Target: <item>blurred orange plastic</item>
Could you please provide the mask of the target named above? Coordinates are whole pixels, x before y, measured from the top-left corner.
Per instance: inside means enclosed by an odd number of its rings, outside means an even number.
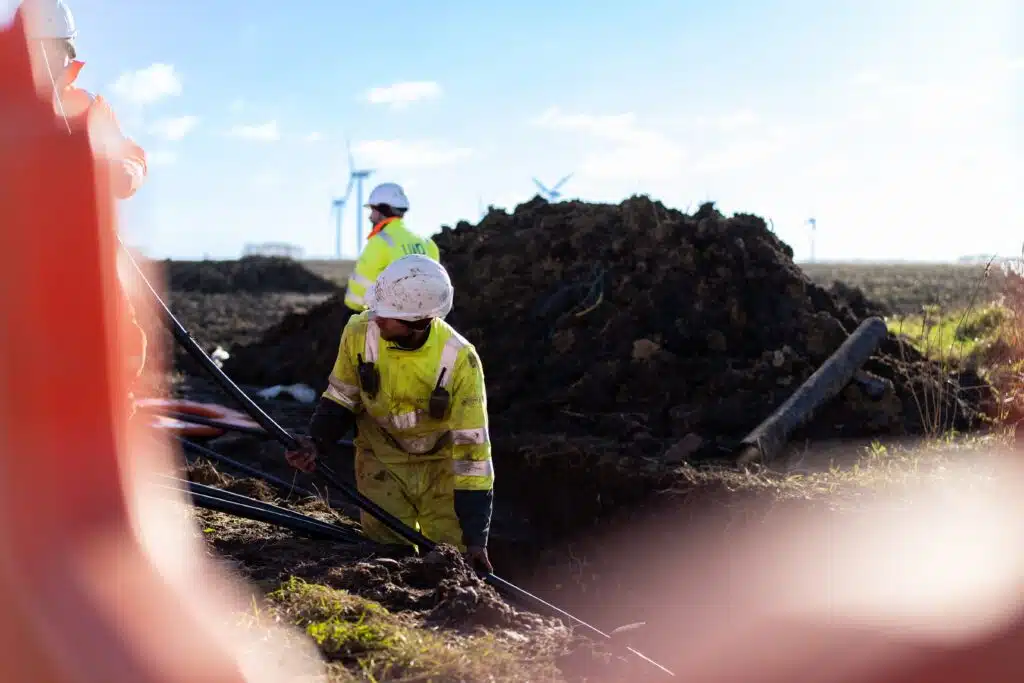
[[[233,609],[245,607],[242,588],[203,556],[183,517],[169,513],[173,501],[160,510],[143,489],[147,476],[170,469],[171,452],[132,432],[126,395],[132,373],[124,354],[132,331],[119,292],[116,269],[117,239],[106,164],[96,162],[85,130],[69,132],[47,101],[37,96],[22,27],[18,22],[0,33],[0,102],[4,138],[0,161],[2,224],[0,235],[0,450],[0,682],[27,683],[94,681],[164,682],[290,680],[273,666],[252,665],[251,643],[243,643],[231,627]],[[263,641],[261,656],[284,664],[274,641]]]

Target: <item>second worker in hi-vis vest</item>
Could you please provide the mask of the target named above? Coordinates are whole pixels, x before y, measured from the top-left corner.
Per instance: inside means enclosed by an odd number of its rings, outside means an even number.
[[[344,301],[345,305],[357,314],[367,309],[365,294],[383,270],[394,261],[406,255],[415,254],[426,256],[440,262],[438,246],[431,238],[419,236],[405,226],[404,217],[409,208],[409,201],[402,187],[391,182],[378,185],[371,192],[365,207],[371,209],[370,218],[373,227],[348,279]]]
[[[289,464],[303,471],[314,471],[317,457],[344,436],[353,425],[357,425],[355,472],[358,491],[388,512],[433,541],[454,545],[483,570],[492,572],[487,547],[492,511],[494,474],[489,437],[484,372],[476,349],[443,319],[452,308],[453,288],[446,270],[435,260],[422,255],[409,255],[390,263],[366,292],[367,311],[351,317],[343,330],[336,362],[310,424],[310,439],[302,439],[303,448],[285,453]],[[370,538],[384,543],[407,543],[365,512],[360,516],[363,529]]]

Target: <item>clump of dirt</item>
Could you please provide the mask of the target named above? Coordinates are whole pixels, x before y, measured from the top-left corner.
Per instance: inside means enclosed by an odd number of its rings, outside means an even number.
[[[266,481],[252,478],[246,478],[244,479],[237,479],[224,487],[228,491],[264,502],[272,503],[278,500],[273,488]]]
[[[338,290],[338,285],[314,273],[297,261],[283,257],[249,256],[236,260],[173,261],[165,260],[163,264],[168,290],[181,292],[222,293],[246,292],[251,293],[286,292],[299,293],[330,293]]]
[[[204,460],[200,460],[187,466],[186,470],[188,479],[196,483],[209,486],[220,487],[224,487],[228,485],[233,481],[232,477],[217,470],[213,464]]]
[[[640,196],[617,205],[570,202],[551,204],[539,198],[518,207],[513,214],[493,210],[480,224],[445,227],[435,238],[456,289],[455,307],[449,319],[478,348],[484,364],[492,416],[518,433],[561,433],[609,438],[655,454],[693,433],[709,453],[722,439],[738,441],[776,408],[829,357],[864,318],[885,310],[856,291],[837,286],[827,290],[813,283],[792,260],[793,252],[757,216],[741,213],[727,219],[709,202],[690,216]],[[968,431],[988,408],[985,382],[980,377],[948,373],[891,334],[865,368],[886,386],[885,396],[866,400],[856,387],[833,402],[806,435],[854,437],[921,433],[934,424],[937,414],[948,427]],[[300,381],[322,388],[334,360],[346,310],[336,297],[304,316],[289,316],[255,344],[235,350],[229,371],[236,380],[256,385]],[[924,394],[930,416],[920,411]]]
[[[477,627],[492,628],[517,628],[544,627],[544,621],[535,615],[518,611],[505,602],[493,589],[477,576],[456,548],[443,544],[423,557],[415,556],[403,561],[381,558],[332,571],[326,581],[329,585],[353,591],[396,609],[423,611],[427,622],[451,628],[470,629]]]
[[[199,484],[220,488],[230,492],[249,497],[263,502],[272,503],[276,502],[278,498],[274,490],[265,480],[253,478],[235,478],[216,469],[214,465],[203,459],[187,466],[186,470],[189,480]]]

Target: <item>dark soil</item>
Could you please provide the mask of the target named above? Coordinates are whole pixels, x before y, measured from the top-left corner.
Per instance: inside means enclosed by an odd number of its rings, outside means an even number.
[[[510,214],[492,211],[480,225],[445,229],[435,237],[456,288],[455,309],[448,320],[479,348],[487,378],[497,479],[492,560],[527,577],[552,550],[552,565],[565,566],[566,543],[600,530],[614,518],[625,524],[659,493],[693,490],[680,482],[682,460],[709,461],[727,452],[792,393],[863,320],[884,310],[855,290],[815,286],[792,261],[792,250],[771,232],[760,217],[742,214],[727,219],[709,204],[689,216],[639,196],[616,205],[531,201]],[[443,603],[435,618],[495,624],[514,617],[491,600],[490,588],[473,583],[448,564],[398,558],[378,559],[343,545],[307,542],[253,523],[235,535],[221,534],[211,541],[221,551],[243,562],[256,580],[277,580],[285,571],[341,587],[353,587],[392,606],[431,611]],[[301,313],[283,306],[271,310],[239,295],[239,308],[213,297],[171,293],[183,321],[205,345],[220,344],[232,353],[224,368],[243,387],[305,381],[319,391],[326,385],[347,311],[337,295]],[[890,334],[865,369],[888,382],[883,397],[872,399],[853,383],[793,439],[880,437],[922,433],[937,424],[967,432],[990,410],[990,392],[979,376],[949,373]],[[310,488],[319,482],[286,467],[279,444],[228,436],[213,443],[227,454]],[[292,431],[303,432],[311,407],[276,402],[272,414]],[[190,378],[176,390],[200,400],[230,401],[211,393],[210,384]],[[684,438],[695,444],[682,457],[674,447]]]
[[[162,263],[167,283],[167,289],[178,292],[212,293],[305,293],[309,294],[337,292],[338,288],[336,284],[312,272],[299,262],[292,259],[279,257],[251,256],[229,261],[176,261],[166,260]]]
[[[811,282],[792,260],[792,251],[756,215],[740,214],[728,219],[707,203],[691,217],[641,196],[616,205],[531,201],[510,214],[493,210],[478,227],[461,223],[454,229],[444,228],[436,239],[456,289],[455,309],[449,319],[478,348],[486,369],[491,415],[516,433],[565,433],[618,440],[625,448],[655,457],[685,435],[698,435],[711,455],[722,442],[736,442],[781,404],[866,317],[886,312],[855,289],[839,285],[827,290]],[[936,414],[947,427],[969,430],[987,408],[985,384],[979,377],[948,375],[909,346],[890,335],[865,369],[892,384],[881,400],[867,400],[856,387],[844,393],[802,436],[855,437],[922,433]],[[235,379],[253,384],[304,382],[322,390],[335,358],[339,334],[348,312],[337,296],[305,315],[289,315],[255,343],[237,347],[225,367]],[[929,394],[928,415],[922,415],[921,395]]]

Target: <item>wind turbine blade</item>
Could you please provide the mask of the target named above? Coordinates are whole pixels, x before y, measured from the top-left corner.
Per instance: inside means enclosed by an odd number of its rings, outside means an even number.
[[[572,177],[573,173],[570,173],[559,181],[552,189],[556,192],[560,188]]]
[[[346,147],[350,174],[356,171],[356,169],[352,152],[350,139],[346,137]]]
[[[351,194],[354,184],[355,174],[350,174],[343,200],[342,199],[343,204],[346,203]]]
[[[543,185],[540,181],[533,177],[533,181],[541,191],[542,195],[546,195],[550,194],[550,190]]]

